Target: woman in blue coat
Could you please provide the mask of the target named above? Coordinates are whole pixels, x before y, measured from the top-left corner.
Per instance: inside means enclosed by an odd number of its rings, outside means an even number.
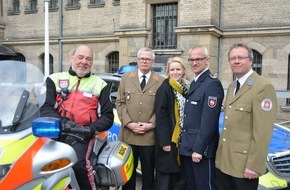
[[[185,98],[184,97],[188,91],[189,87],[189,82],[184,78],[185,74],[185,66],[180,57],[174,57],[169,59],[167,63],[166,73],[167,77],[159,88],[156,95],[155,104],[156,126],[156,147],[155,151],[156,157],[156,189],[159,190],[184,189],[184,183],[181,176],[181,172],[180,168],[178,150],[178,144],[183,121],[182,122]]]

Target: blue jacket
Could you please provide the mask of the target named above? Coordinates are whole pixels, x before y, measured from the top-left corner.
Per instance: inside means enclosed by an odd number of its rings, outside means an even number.
[[[219,138],[219,129],[218,129],[220,110],[221,112],[222,103],[224,96],[224,91],[221,83],[219,79],[213,77],[213,76],[208,69],[200,76],[196,82],[191,84],[189,92],[186,98],[184,114],[184,123],[182,133],[180,148],[180,154],[186,156],[191,156],[194,151],[202,155],[206,158],[211,158],[215,157],[217,147]]]

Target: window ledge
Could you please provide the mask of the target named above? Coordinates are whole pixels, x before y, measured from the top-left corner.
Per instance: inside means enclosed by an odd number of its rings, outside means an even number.
[[[58,11],[58,7],[54,8],[49,8],[49,12],[57,12]]]
[[[72,6],[68,5],[65,7],[65,10],[79,10],[81,6],[80,5],[76,6]]]
[[[286,112],[290,112],[290,106],[281,106],[281,110]]]
[[[90,8],[94,8],[103,7],[105,6],[105,3],[100,3],[96,4],[88,4],[89,9]]]
[[[20,11],[14,11],[8,10],[7,13],[7,15],[19,15],[20,13]]]
[[[113,4],[113,6],[120,6],[120,1],[114,1]]]
[[[176,55],[181,55],[183,51],[183,50],[182,48],[178,49],[180,48],[170,49],[157,49],[153,48],[153,52],[154,50],[155,54],[160,55],[173,55],[171,54]]]
[[[37,13],[38,10],[25,10],[24,13],[27,14],[33,14]]]

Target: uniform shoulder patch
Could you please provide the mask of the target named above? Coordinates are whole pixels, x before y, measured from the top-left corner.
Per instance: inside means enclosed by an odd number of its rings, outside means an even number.
[[[217,104],[217,97],[211,96],[209,96],[208,99],[208,105],[210,108],[214,108]]]
[[[264,111],[270,111],[272,109],[273,105],[271,100],[269,99],[265,99],[261,102],[261,106]]]

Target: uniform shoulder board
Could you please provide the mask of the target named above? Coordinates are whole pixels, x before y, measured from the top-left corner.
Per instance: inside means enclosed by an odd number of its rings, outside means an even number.
[[[217,77],[212,74],[210,74],[210,76],[211,78],[216,79]]]

